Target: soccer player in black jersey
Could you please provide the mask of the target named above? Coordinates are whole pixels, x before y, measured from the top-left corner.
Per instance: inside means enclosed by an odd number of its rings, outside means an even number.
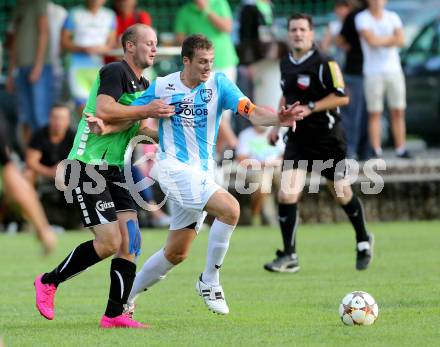
[[[283,251],[278,249],[275,260],[264,265],[265,270],[276,272],[295,272],[299,270],[299,264],[296,252],[296,233],[299,220],[299,216],[297,204],[304,186],[307,172],[315,172],[326,178],[332,195],[345,211],[355,229],[357,246],[356,270],[365,270],[371,261],[373,242],[373,235],[367,232],[362,204],[358,197],[354,195],[346,177],[346,145],[340,122],[338,107],[347,104],[349,99],[344,93],[344,81],[337,63],[319,51],[313,43],[314,31],[311,17],[305,14],[293,14],[288,23],[288,33],[290,52],[280,63],[281,77],[281,84],[283,95],[280,101],[280,107],[299,101],[301,105],[303,120],[298,121],[296,128],[289,128],[284,157],[282,185],[278,195],[279,207],[279,219],[284,247]],[[278,131],[275,127],[270,134],[270,142],[276,142]]]
[[[148,87],[149,83],[142,75],[143,70],[152,65],[156,54],[157,36],[153,29],[143,24],[135,24],[125,31],[121,39],[124,52],[124,61],[107,64],[101,69],[91,91],[68,159],[77,164],[70,166],[70,171],[66,170],[66,180],[75,182],[74,175],[78,174],[76,186],[73,190],[74,202],[81,211],[82,224],[92,231],[95,238],[79,245],[60,263],[51,271],[38,275],[34,283],[36,294],[36,306],[42,316],[50,320],[54,319],[54,301],[55,295],[61,284],[108,257],[113,256],[110,271],[110,289],[106,310],[100,321],[100,328],[147,328],[148,326],[134,320],[124,313],[124,305],[130,292],[136,272],[135,260],[140,252],[141,235],[138,224],[136,206],[128,190],[120,185],[126,181],[122,171],[124,164],[124,153],[131,138],[137,134],[144,134],[145,129],[143,120],[149,117],[168,117],[174,114],[174,107],[166,104],[161,100],[155,100],[146,105],[136,107],[129,104]],[[91,132],[86,119],[86,115],[99,116],[122,131],[104,136],[97,136]],[[101,176],[102,189],[99,193],[86,186],[99,183],[91,177],[97,174]],[[99,164],[105,164],[106,170]]]

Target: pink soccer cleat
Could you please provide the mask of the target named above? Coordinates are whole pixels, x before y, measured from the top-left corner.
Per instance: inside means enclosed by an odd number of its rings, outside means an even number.
[[[150,327],[149,325],[143,324],[134,320],[127,314],[121,314],[121,315],[111,318],[104,315],[101,320],[100,323],[100,328],[141,328],[146,329]]]
[[[43,274],[38,275],[34,282],[36,297],[36,306],[38,310],[42,316],[49,320],[54,320],[54,298],[57,289],[55,285],[51,284],[43,284],[41,281]]]

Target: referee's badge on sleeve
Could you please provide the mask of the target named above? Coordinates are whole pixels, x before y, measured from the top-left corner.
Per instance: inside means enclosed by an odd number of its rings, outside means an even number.
[[[309,75],[299,74],[297,80],[297,84],[299,89],[304,90],[308,89],[309,88],[311,79]]]
[[[345,85],[344,84],[344,79],[338,64],[334,61],[330,61],[328,62],[333,84],[333,85],[335,89],[343,89]]]

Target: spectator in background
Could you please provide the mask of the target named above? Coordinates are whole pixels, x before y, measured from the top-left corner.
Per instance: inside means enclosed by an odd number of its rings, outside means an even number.
[[[185,37],[194,34],[202,34],[212,41],[215,51],[214,70],[217,72],[223,72],[232,82],[236,83],[237,72],[236,67],[238,62],[238,58],[231,37],[232,27],[233,23],[231,9],[227,0],[193,0],[182,6],[177,13],[175,23],[175,32],[177,35],[178,44],[181,45]],[[218,136],[217,149],[220,153],[223,147],[235,148],[237,144],[237,139],[231,127],[231,112],[226,111],[223,114]]]
[[[58,163],[67,158],[74,141],[74,132],[69,128],[70,122],[70,110],[65,106],[61,104],[55,104],[51,111],[49,119],[49,125],[42,128],[33,135],[26,153],[26,177],[32,184],[36,184],[44,210],[45,210],[51,224],[56,224],[68,229],[79,228],[78,218],[74,217],[79,214],[72,204],[67,204],[65,200],[62,192],[55,188],[55,177]]]
[[[35,183],[38,177],[47,178],[51,181],[54,182],[57,167],[58,163],[67,157],[73,145],[74,135],[73,130],[69,128],[70,122],[70,111],[66,106],[59,104],[55,104],[52,108],[49,120],[49,125],[42,128],[34,134],[30,142],[29,147],[26,152],[26,157],[27,171],[26,175],[32,183]]]
[[[49,111],[52,105],[52,67],[50,63],[49,44],[48,5],[47,0],[38,0],[32,1],[18,0],[13,14],[8,75],[6,86],[9,93],[15,90],[17,94],[19,121],[23,128],[23,137],[25,145],[29,142],[32,132],[47,124]],[[14,78],[16,85],[14,89]]]
[[[71,9],[64,24],[61,39],[62,48],[71,54],[69,65],[68,79],[70,90],[78,110],[79,116],[81,114],[93,83],[99,70],[103,64],[103,56],[109,52],[114,46],[116,34],[116,24],[115,15],[113,11],[104,7],[105,0],[86,0],[86,6],[78,6]]]
[[[240,64],[238,68],[238,84],[247,96],[254,98],[254,74],[255,64],[268,56],[274,44],[277,44],[272,34],[271,28],[273,21],[273,14],[271,1],[267,0],[243,0],[238,16],[239,20],[239,37],[238,52]],[[250,122],[241,117],[233,119],[234,123],[234,130],[238,133],[243,129],[250,125]]]
[[[267,198],[271,196],[273,186],[276,193],[280,187],[282,158],[285,146],[280,136],[275,146],[269,145],[268,136],[271,128],[254,125],[242,131],[239,135],[236,153],[237,163],[245,169],[238,169],[237,176],[243,182],[246,178],[245,186],[258,184],[258,189],[250,195],[251,203],[252,224],[257,225],[261,224],[262,218],[266,218],[269,224],[276,224],[277,220],[273,200],[271,205]],[[256,162],[262,166],[258,169],[252,169]]]
[[[365,9],[367,4],[353,0],[347,1],[352,10],[346,17],[339,35],[337,36],[336,41],[337,45],[345,52],[344,66],[343,71],[346,85],[345,90],[350,99],[348,106],[341,107],[341,116],[342,124],[347,140],[347,158],[352,159],[368,160],[371,156],[371,149],[368,136],[368,115],[366,107],[363,83],[363,57],[359,35],[355,26],[355,18],[357,14]]]
[[[21,174],[15,163],[13,163],[10,157],[10,151],[9,147],[6,143],[6,134],[3,133],[3,128],[0,128],[0,167],[2,172],[1,179],[5,192],[14,199],[15,202],[22,208],[23,212],[36,229],[37,238],[41,243],[45,254],[49,254],[54,248],[57,242],[57,238],[49,224],[34,189]]]
[[[335,46],[335,41],[341,30],[344,22],[347,16],[352,9],[350,0],[334,0],[334,12],[336,15],[336,19],[329,22],[323,38],[320,44],[321,50],[325,53],[330,54],[337,62],[340,66],[344,63],[344,59],[343,52]]]
[[[116,14],[116,33],[115,48],[122,48],[120,39],[124,31],[130,26],[138,23],[147,25],[152,27],[152,20],[150,15],[148,12],[138,9],[136,0],[113,0],[112,7]],[[105,62],[108,63],[119,60],[116,56],[105,56]]]
[[[53,68],[53,99],[54,103],[61,102],[63,86],[65,79],[64,70],[61,57],[61,47],[60,43],[61,31],[64,23],[67,16],[67,12],[65,8],[53,2],[48,2],[48,14],[50,33],[50,55]]]
[[[391,126],[396,154],[400,158],[411,158],[406,148],[406,129],[405,118],[406,98],[405,81],[400,61],[398,49],[404,46],[404,39],[401,20],[396,13],[385,9],[386,0],[368,0],[368,8],[358,14],[355,19],[356,28],[360,34],[361,44],[364,60],[363,65],[364,87],[369,117],[369,130],[370,140],[376,157],[382,156],[381,135],[381,116],[383,111],[384,97],[386,96],[391,115]]]

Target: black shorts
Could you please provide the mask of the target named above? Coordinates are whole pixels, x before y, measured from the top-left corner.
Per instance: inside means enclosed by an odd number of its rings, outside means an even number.
[[[347,176],[346,153],[346,144],[345,137],[338,122],[331,130],[324,130],[308,131],[307,133],[299,134],[289,131],[286,135],[286,146],[284,154],[284,161],[283,170],[294,169],[298,168],[307,170],[308,172],[315,171],[320,171],[321,176],[329,180],[334,181],[342,179]]]
[[[108,166],[107,170],[100,170],[98,165],[87,165],[79,161],[81,170],[79,174],[78,185],[72,190],[74,203],[80,210],[81,217],[84,227],[92,227],[117,221],[117,212],[130,211],[136,211],[136,205],[128,190],[118,185],[117,183],[125,183],[125,178],[117,166]],[[95,170],[102,178],[103,191],[97,194],[89,188],[96,188],[98,184],[94,176],[93,180],[86,172],[86,165]],[[65,183],[68,187],[70,179],[74,179],[72,173],[72,169],[76,166],[68,165],[66,171],[66,176]]]
[[[11,160],[9,155],[9,151],[3,136],[1,136],[0,139],[0,165],[4,166],[5,165]]]

